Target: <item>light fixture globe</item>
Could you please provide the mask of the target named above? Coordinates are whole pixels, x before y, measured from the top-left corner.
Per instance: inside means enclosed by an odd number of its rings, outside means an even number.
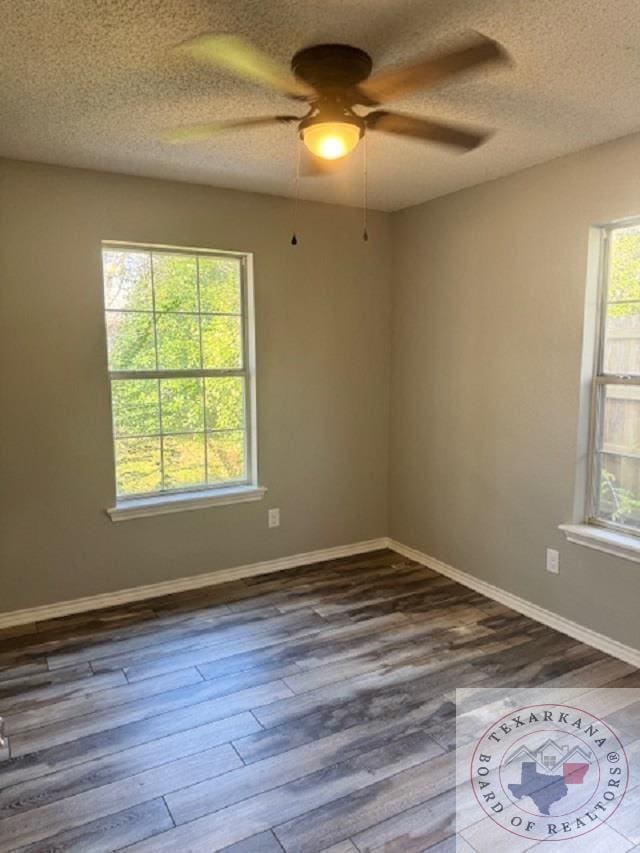
[[[373,64],[368,53],[349,45],[337,44],[319,44],[299,50],[292,59],[291,68],[296,78],[313,87],[318,96],[310,99],[311,110],[299,125],[300,135],[307,149],[315,156],[328,160],[336,160],[344,157],[354,150],[364,132],[365,124],[364,119],[353,112],[352,107],[355,100],[351,90],[369,76]]]
[[[341,121],[328,121],[310,124],[302,130],[302,137],[305,145],[312,154],[327,160],[334,160],[346,156],[357,146],[362,134],[361,128],[357,124]]]

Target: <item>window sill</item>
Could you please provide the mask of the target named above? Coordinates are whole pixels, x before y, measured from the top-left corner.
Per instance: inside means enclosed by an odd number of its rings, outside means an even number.
[[[263,487],[242,485],[237,487],[229,487],[197,492],[193,492],[127,500],[119,503],[106,511],[113,522],[119,522],[144,517],[179,512],[260,500],[264,497],[267,489]]]
[[[559,529],[563,531],[567,540],[572,543],[581,545],[609,554],[640,563],[640,538],[632,535],[588,524],[564,525],[559,525]]]

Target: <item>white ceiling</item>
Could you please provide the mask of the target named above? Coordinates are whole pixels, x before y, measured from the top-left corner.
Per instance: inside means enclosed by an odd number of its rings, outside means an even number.
[[[640,130],[640,0],[0,0],[0,156],[175,179],[283,195],[292,195],[296,142],[295,125],[233,132],[206,143],[175,147],[157,141],[161,131],[172,126],[215,119],[296,111],[296,103],[170,53],[172,45],[206,30],[244,35],[286,65],[297,48],[324,41],[349,42],[370,52],[377,68],[401,63],[449,44],[469,30],[476,29],[500,41],[510,51],[516,66],[483,72],[393,104],[393,108],[497,130],[486,146],[464,156],[423,143],[375,134],[369,135],[369,203],[378,209],[395,210],[582,148]],[[361,145],[342,174],[329,178],[301,180],[302,198],[359,205],[362,180]]]

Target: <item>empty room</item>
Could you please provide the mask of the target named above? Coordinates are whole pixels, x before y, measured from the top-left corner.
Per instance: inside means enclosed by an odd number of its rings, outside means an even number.
[[[0,853],[111,853],[500,853],[640,850],[640,6],[631,0],[4,0],[0,33]]]

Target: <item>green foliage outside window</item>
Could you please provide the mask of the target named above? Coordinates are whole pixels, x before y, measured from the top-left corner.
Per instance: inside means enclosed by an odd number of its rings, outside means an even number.
[[[630,491],[619,484],[615,475],[611,471],[603,470],[601,474],[600,487],[600,512],[615,523],[622,525],[640,526],[640,500],[634,497]]]
[[[136,249],[105,248],[103,254],[106,318],[110,371],[145,372],[142,377],[111,378],[115,448],[117,493],[122,496],[202,487],[246,480],[246,377],[241,373],[243,363],[242,277],[239,259]],[[239,375],[204,375],[202,371],[239,370]],[[191,375],[171,377],[171,371],[189,371]],[[156,370],[164,371],[162,376],[153,377]]]
[[[636,301],[640,306],[640,227],[635,227],[612,231],[612,243],[609,261],[608,302],[628,302]],[[608,307],[608,317],[620,317],[638,313],[638,305],[630,304],[613,304]]]

